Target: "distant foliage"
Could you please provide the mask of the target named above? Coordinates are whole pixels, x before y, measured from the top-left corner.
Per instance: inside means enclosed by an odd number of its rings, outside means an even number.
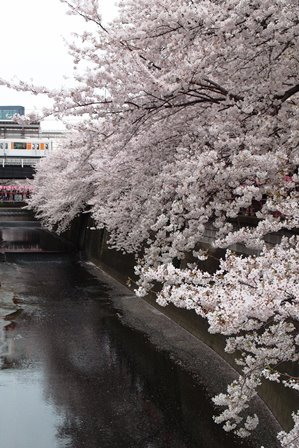
[[[143,296],[157,283],[161,285],[158,302],[194,310],[209,321],[210,331],[227,335],[227,351],[241,353],[238,361],[243,374],[213,401],[225,410],[214,420],[244,438],[258,423],[258,416],[246,416],[246,408],[263,380],[275,381],[298,390],[298,379],[279,367],[283,361],[298,363],[298,321],[299,317],[298,272],[298,238],[291,235],[298,226],[299,104],[299,12],[297,0],[158,0],[124,0],[119,2],[119,15],[110,25],[102,24],[99,0],[64,0],[71,12],[86,18],[86,31],[69,45],[75,66],[76,87],[52,92],[24,84],[18,87],[48,94],[54,101],[56,115],[82,117],[72,138],[41,164],[35,179],[35,193],[29,204],[50,228],[63,231],[78,213],[89,207],[98,227],[109,230],[111,247],[136,254],[136,271],[139,275],[138,294]],[[196,262],[210,255],[200,251],[200,243],[208,228],[215,233],[215,246],[226,248],[238,243],[253,248],[252,256],[244,258],[229,250],[215,274],[204,273]],[[298,414],[294,414],[294,429],[289,433],[279,433],[282,447],[294,448],[299,446]],[[286,233],[280,244],[270,248],[264,241],[265,234],[282,230]],[[256,219],[256,226],[238,227],[238,219],[247,213]],[[194,264],[188,264],[187,254],[193,253]]]

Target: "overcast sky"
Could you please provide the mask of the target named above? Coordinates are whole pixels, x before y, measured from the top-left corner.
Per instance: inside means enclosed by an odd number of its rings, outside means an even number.
[[[0,48],[1,66],[0,77],[7,79],[23,79],[27,81],[33,79],[36,83],[52,87],[57,87],[68,84],[65,76],[70,77],[72,73],[72,59],[68,54],[64,39],[68,40],[72,32],[84,29],[85,22],[78,17],[71,16],[66,14],[66,6],[58,0],[6,0],[1,3],[1,35]],[[0,85],[0,105],[24,105],[27,112],[38,110],[44,106],[48,106],[49,102],[46,98],[20,92],[15,92]],[[116,13],[113,4],[113,0],[104,0],[104,11],[106,20],[110,18]],[[57,127],[55,123],[48,122],[44,127],[51,128]]]

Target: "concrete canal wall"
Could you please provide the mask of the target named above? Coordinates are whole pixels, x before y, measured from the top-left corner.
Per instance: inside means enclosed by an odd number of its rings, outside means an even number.
[[[131,255],[125,255],[115,250],[108,248],[107,241],[108,236],[106,230],[94,230],[94,224],[91,218],[88,214],[83,214],[73,222],[72,226],[63,236],[73,243],[79,251],[82,258],[92,262],[123,284],[127,284],[128,278],[134,281],[135,277],[134,272],[134,257]],[[172,305],[165,307],[161,307],[156,303],[154,295],[149,295],[144,299],[210,347],[215,351],[236,370],[238,369],[233,357],[224,351],[225,343],[225,338],[220,335],[213,335],[208,332],[208,326],[206,321],[200,317],[193,311],[180,309]],[[276,383],[271,383],[267,382],[260,389],[259,394],[273,413],[281,425],[285,430],[289,430],[293,425],[291,417],[291,412],[298,409],[299,393],[284,387]],[[215,250],[213,254],[214,258],[209,260],[205,267],[208,271],[213,271],[217,265],[215,258],[223,256],[223,250]],[[286,366],[288,372],[294,375],[299,375],[299,368],[296,369],[292,366]],[[202,243],[208,247],[209,243],[208,239]],[[273,242],[278,237],[272,236]]]

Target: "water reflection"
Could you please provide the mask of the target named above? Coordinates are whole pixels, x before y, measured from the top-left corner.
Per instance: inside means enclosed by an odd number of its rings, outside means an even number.
[[[240,447],[240,440],[236,441],[213,424],[211,403],[202,387],[197,384],[189,374],[171,360],[167,352],[157,350],[143,334],[123,325],[110,301],[107,287],[88,274],[84,269],[72,262],[18,263],[18,278],[23,280],[16,286],[18,295],[22,300],[23,313],[16,320],[16,326],[6,332],[5,339],[10,347],[5,354],[5,370],[0,371],[0,398],[1,414],[6,416],[0,423],[0,445],[16,448],[84,448],[211,448]],[[7,266],[7,275],[14,276],[15,266]],[[241,444],[245,448],[253,447],[248,441]]]
[[[45,403],[42,394],[42,385],[43,373],[37,370],[31,371],[30,369],[18,372],[18,374],[11,370],[6,370],[1,372],[1,390],[0,394],[2,405],[0,424],[0,446],[12,448],[53,448],[72,447],[67,443],[67,439],[58,441],[57,436],[57,424],[62,424],[63,420],[52,406]]]

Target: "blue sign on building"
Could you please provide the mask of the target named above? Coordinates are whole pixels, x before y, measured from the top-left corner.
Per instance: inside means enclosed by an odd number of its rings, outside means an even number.
[[[22,106],[0,106],[0,120],[11,120],[15,114],[22,115],[26,114],[25,113],[25,108]]]

